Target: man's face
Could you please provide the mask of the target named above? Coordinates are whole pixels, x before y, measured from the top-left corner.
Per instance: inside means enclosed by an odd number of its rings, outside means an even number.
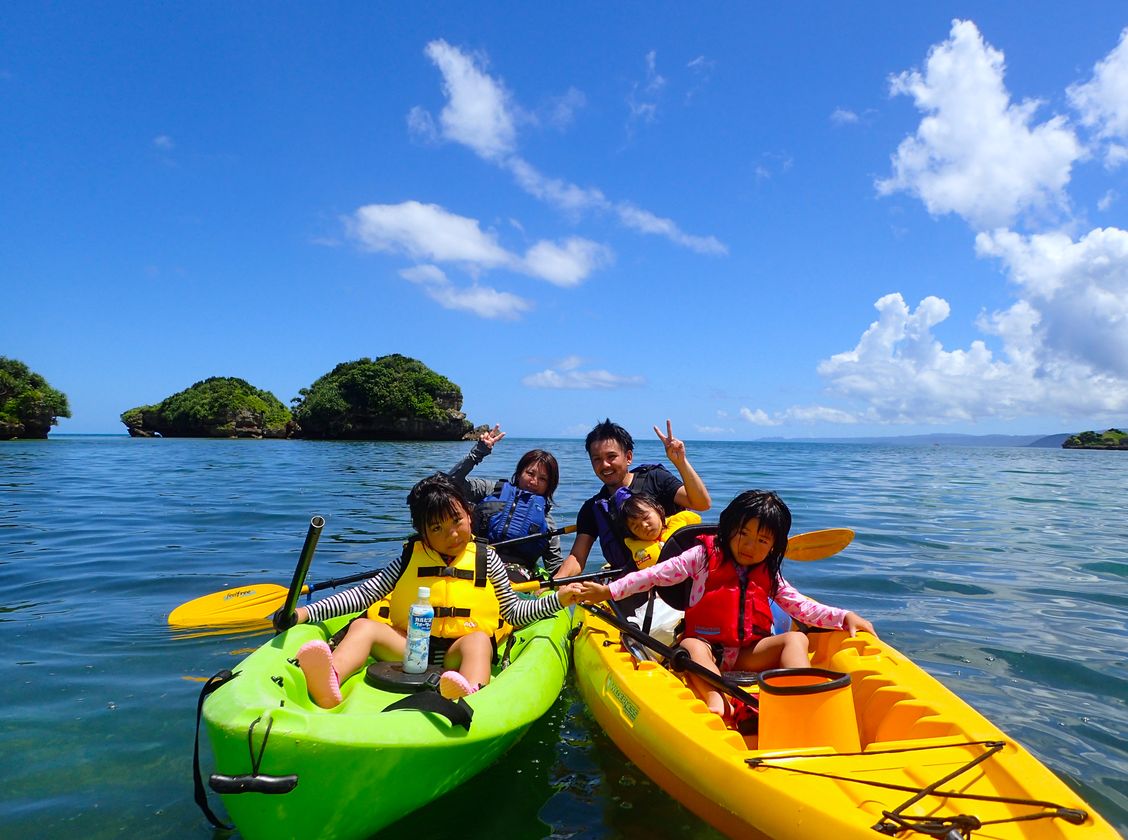
[[[624,452],[619,443],[613,440],[595,441],[589,449],[589,456],[594,473],[605,485],[613,489],[623,486],[633,458],[633,451]]]

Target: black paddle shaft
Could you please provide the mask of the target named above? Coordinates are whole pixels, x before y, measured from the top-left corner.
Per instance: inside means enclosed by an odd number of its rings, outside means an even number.
[[[311,519],[309,528],[305,540],[287,595],[281,615],[288,618],[294,614],[305,579],[308,573],[320,534],[325,522],[324,517],[315,514]],[[285,626],[290,624],[288,619]]]
[[[587,603],[579,605],[645,646],[667,659],[672,670],[677,671],[685,671],[702,679],[719,691],[741,700],[750,705],[756,705],[757,700],[741,687],[693,661],[685,648],[671,648],[638,628],[628,621],[594,605]]]

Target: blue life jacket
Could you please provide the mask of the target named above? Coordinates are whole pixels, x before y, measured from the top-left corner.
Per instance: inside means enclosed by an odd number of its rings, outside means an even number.
[[[607,498],[596,500],[593,505],[593,511],[596,523],[599,542],[604,559],[613,569],[626,569],[632,571],[636,568],[623,542],[626,533],[625,524],[620,522],[620,509],[623,503],[631,494],[628,487],[620,487]]]
[[[473,515],[472,529],[475,536],[484,538],[491,544],[536,533],[547,533],[549,529],[546,519],[548,504],[544,496],[521,490],[515,485],[505,480],[499,480],[495,485],[493,492],[476,505]],[[504,559],[513,558],[524,565],[531,566],[548,550],[549,538],[532,539],[498,549]]]

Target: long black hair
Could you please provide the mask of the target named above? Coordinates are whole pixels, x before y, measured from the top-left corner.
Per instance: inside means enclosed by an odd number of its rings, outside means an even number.
[[[459,487],[445,473],[436,473],[423,479],[413,486],[407,497],[412,525],[421,539],[429,546],[425,538],[427,527],[448,517],[463,516],[469,518],[472,507]]]
[[[720,514],[717,538],[722,555],[728,561],[736,563],[730,545],[734,536],[738,535],[748,521],[757,519],[760,530],[765,530],[772,536],[773,544],[764,563],[767,569],[771,583],[770,595],[775,596],[778,585],[778,579],[785,553],[792,519],[790,510],[777,494],[771,491],[749,490],[738,495]]]

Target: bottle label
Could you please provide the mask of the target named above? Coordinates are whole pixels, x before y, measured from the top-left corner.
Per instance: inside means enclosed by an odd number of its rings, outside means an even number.
[[[405,673],[422,673],[427,669],[429,662],[429,647],[431,628],[434,613],[433,609],[417,610],[414,606],[410,611],[407,632],[407,637],[403,663]]]

